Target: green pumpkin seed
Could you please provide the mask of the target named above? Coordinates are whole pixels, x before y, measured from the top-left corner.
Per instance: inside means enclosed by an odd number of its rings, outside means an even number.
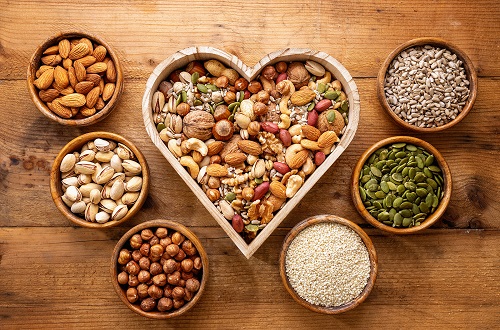
[[[429,170],[433,172],[440,173],[441,171],[441,169],[437,166],[433,165],[429,165],[431,166],[428,166]]]
[[[403,209],[408,209],[412,208],[413,204],[410,202],[406,201],[402,203],[401,202],[400,208]]]
[[[219,89],[218,87],[212,84],[206,84],[206,87],[211,90],[214,91],[218,91]]]
[[[412,181],[408,181],[404,183],[405,188],[407,188],[409,190],[414,191],[416,190],[416,186],[415,183],[411,182]]]
[[[430,178],[427,178],[426,182],[434,189],[437,189],[438,187],[438,185],[436,181]]]
[[[326,85],[323,83],[318,83],[317,86],[317,91],[321,94],[323,94],[326,90]]]
[[[427,214],[425,213],[417,213],[419,214],[415,214],[413,217],[413,219],[418,220],[422,220],[426,218]]]
[[[416,199],[417,198],[417,194],[413,192],[410,192],[406,194],[406,198],[409,199],[407,200],[413,203]]]
[[[426,181],[427,178],[426,175],[421,172],[420,172],[416,174],[414,180],[415,182],[420,183]]]
[[[183,90],[182,92],[181,90],[181,98],[182,102],[186,102],[187,100],[187,92]]]
[[[395,154],[396,159],[397,158],[405,158],[407,154],[405,153],[407,152],[401,151]]]
[[[214,109],[212,105],[210,103],[209,106],[210,112],[213,116],[214,112]]]
[[[412,210],[408,209],[404,209],[399,212],[403,217],[412,217],[413,215],[413,214]]]
[[[391,177],[394,180],[398,182],[404,181],[403,180],[403,175],[402,177],[401,173],[393,173]]]
[[[406,149],[413,152],[413,151],[417,151],[417,147],[413,145],[406,145]]]
[[[378,198],[384,198],[386,197],[386,193],[385,193],[382,191],[377,191],[376,193],[375,191],[375,196]]]
[[[374,192],[369,190],[366,190],[366,194],[372,199],[376,199],[376,197]]]
[[[392,182],[388,181],[387,184],[390,190],[393,191],[397,190],[397,186]]]
[[[409,175],[409,172],[410,168],[408,167],[404,167],[402,171],[401,172],[402,176],[405,177]]]
[[[259,228],[258,225],[248,224],[250,225],[246,225],[245,228],[248,231],[253,232],[257,232]]]
[[[433,155],[429,155],[425,160],[425,166],[429,166],[433,164],[434,163],[434,159],[435,159]]]
[[[393,146],[391,147],[398,149],[400,149],[406,146],[406,143],[396,143],[391,145]]]
[[[325,98],[330,100],[334,100],[341,95],[340,91],[335,90],[331,90],[326,92],[325,92],[324,96]]]
[[[412,167],[412,169],[411,167],[408,173],[408,175],[412,180],[414,179],[417,172],[417,170],[416,169]]]
[[[388,185],[387,182],[383,181],[380,184],[381,190],[385,193],[387,194],[390,190]]]
[[[199,74],[198,72],[194,72],[191,76],[191,82],[194,84],[192,85],[197,84],[197,82],[199,78]]]
[[[377,168],[373,166],[370,169],[371,173],[375,176],[377,177],[381,177],[382,175],[381,171]]]
[[[403,194],[406,190],[407,189],[403,186],[405,185],[400,184],[399,186],[398,184],[397,191],[399,194]]]
[[[309,112],[313,110],[316,104],[315,102],[311,102],[308,107],[307,110]]]
[[[373,184],[372,184],[368,186],[368,190],[375,193],[376,192],[379,190],[379,185],[375,183]]]
[[[428,193],[427,189],[423,188],[420,188],[416,189],[416,194],[420,197],[426,197]]]
[[[408,218],[404,218],[402,222],[402,226],[405,227],[409,227],[411,224],[413,220],[414,219]]]
[[[329,111],[326,116],[327,120],[330,124],[334,122],[335,120],[335,111]]]
[[[384,200],[385,206],[387,208],[388,208],[392,207],[393,203],[393,202],[395,198],[392,194],[390,194],[386,196]]]
[[[236,198],[236,194],[233,192],[228,192],[225,196],[224,198],[229,202],[231,202]]]
[[[423,169],[424,167],[424,162],[419,156],[416,160],[418,168]]]
[[[394,216],[394,217],[393,221],[395,226],[399,226],[398,227],[402,225],[403,218],[401,214],[397,213]]]
[[[423,202],[419,204],[419,208],[422,213],[427,213],[429,212],[429,208],[427,204],[424,202]]]
[[[386,221],[390,219],[390,216],[388,212],[382,212],[378,214],[378,217],[377,217],[379,221]]]
[[[176,100],[176,106],[177,106],[181,103],[182,99],[182,95],[180,94],[179,94]]]
[[[348,110],[348,102],[347,100],[343,100],[341,103],[341,108],[340,108],[343,112],[347,112]]]
[[[261,184],[263,181],[263,179],[261,178],[255,178],[254,180],[257,184]]]
[[[393,207],[397,209],[400,208],[400,207],[403,202],[403,198],[401,197],[397,197],[393,202]]]
[[[432,178],[433,176],[432,172],[431,172],[427,167],[423,169],[423,173],[429,178]]]
[[[165,125],[164,123],[158,123],[157,126],[157,131],[160,132],[167,127]]]
[[[432,207],[433,201],[433,196],[435,195],[431,194],[426,195],[425,204],[427,204],[428,208]]]
[[[361,178],[361,183],[363,184],[367,182],[371,179],[371,176],[369,175],[363,175]]]
[[[412,217],[414,214],[418,214],[420,211],[418,204],[414,203],[412,207]]]
[[[435,208],[439,205],[439,200],[437,196],[435,195],[433,195],[433,200],[432,207]]]
[[[363,202],[366,201],[366,191],[361,187],[359,187],[360,196]]]
[[[203,102],[201,100],[197,99],[195,100],[194,100],[193,104],[194,106],[198,106],[203,105]]]
[[[238,101],[239,102],[241,103],[244,99],[245,97],[245,93],[242,91],[238,92],[240,93]]]
[[[389,221],[383,221],[384,224],[390,226],[394,225],[393,224],[393,222],[388,220]]]
[[[197,84],[196,86],[199,92],[203,93],[207,93],[208,91],[208,89],[205,85],[201,84]]]
[[[235,107],[240,105],[240,102],[235,102],[231,103],[228,107],[228,110],[231,111],[232,111],[236,108]]]

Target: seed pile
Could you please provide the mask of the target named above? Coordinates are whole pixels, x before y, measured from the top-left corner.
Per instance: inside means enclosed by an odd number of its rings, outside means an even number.
[[[469,84],[462,61],[458,59],[456,54],[452,53],[448,50],[427,45],[407,49],[403,51],[393,60],[386,73],[384,89],[387,101],[392,111],[396,113],[401,119],[415,126],[425,128],[439,127],[451,121],[457,117],[465,105],[469,96]]]
[[[422,148],[411,144],[401,143],[396,143],[379,149],[373,153],[364,165],[359,178],[359,188],[360,196],[366,208],[372,216],[387,225],[395,227],[408,227],[419,226],[428,216],[434,212],[443,196],[443,178],[434,156]]]
[[[361,239],[353,230],[343,225],[332,223],[320,223],[306,228],[297,235],[289,246],[286,255],[285,264],[286,274],[291,285],[297,294],[311,304],[328,307],[344,305],[359,296],[365,287],[370,276],[370,263],[368,251]]]

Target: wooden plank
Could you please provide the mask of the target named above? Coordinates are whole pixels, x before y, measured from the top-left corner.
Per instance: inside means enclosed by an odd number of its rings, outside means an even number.
[[[142,210],[130,225],[161,216],[179,220],[188,225],[205,226],[218,226],[214,220],[152,143],[144,128],[140,106],[145,80],[129,80],[125,84],[123,96],[114,112],[102,122],[87,128],[68,128],[46,119],[29,101],[24,81],[3,81],[4,88],[0,98],[4,110],[0,112],[0,207],[1,211],[0,226],[66,226],[71,224],[58,211],[51,200],[48,186],[49,174],[53,159],[64,145],[78,135],[95,130],[103,130],[121,134],[133,141],[144,154],[151,168],[152,184],[150,195]],[[461,123],[442,133],[428,135],[414,134],[434,145],[443,154],[451,169],[453,180],[453,196],[442,222],[436,226],[443,228],[500,228],[497,216],[500,210],[500,181],[500,174],[497,170],[497,155],[500,148],[497,141],[500,130],[497,107],[499,100],[500,81],[496,79],[480,79],[478,99],[473,110]],[[354,140],[339,159],[316,184],[281,225],[289,228],[302,219],[315,214],[331,213],[348,218],[360,224],[365,224],[355,210],[350,199],[349,184],[352,169],[361,153],[372,144],[386,137],[408,133],[395,125],[381,109],[375,93],[375,79],[356,79],[361,99],[360,123]],[[20,207],[19,200],[26,201],[28,207]]]
[[[54,227],[50,228],[1,228],[0,234],[0,325],[3,329],[29,326],[34,328],[60,326],[75,328],[117,327],[129,328],[159,326],[170,328],[228,328],[261,329],[270,325],[274,328],[298,328],[319,329],[343,327],[356,328],[399,328],[403,323],[412,328],[487,328],[500,323],[500,275],[498,271],[500,256],[498,245],[500,231],[462,230],[436,230],[410,237],[395,236],[369,230],[379,257],[379,275],[372,293],[364,303],[353,311],[335,317],[316,314],[301,307],[287,294],[281,282],[278,269],[278,255],[286,230],[277,230],[249,261],[236,250],[231,241],[220,228],[192,228],[205,246],[210,259],[210,281],[201,300],[189,313],[177,319],[161,322],[146,319],[134,314],[119,300],[110,282],[110,256],[115,243],[124,232],[124,228],[113,228],[106,231],[98,231],[81,228]]]
[[[79,1],[68,6],[59,5],[53,1],[41,3],[28,0],[14,2],[1,0],[0,21],[0,64],[3,68],[0,74],[0,79],[24,79],[29,58],[37,46],[47,37],[60,30],[81,29],[90,31],[100,35],[113,45],[122,58],[125,77],[146,78],[157,64],[176,51],[194,45],[204,45],[215,46],[236,55],[249,65],[254,65],[266,54],[286,47],[304,47],[326,52],[336,58],[356,77],[375,77],[381,63],[390,52],[401,43],[414,38],[425,36],[441,37],[455,44],[466,52],[473,61],[480,76],[500,76],[500,63],[497,48],[500,36],[500,2],[486,0],[430,3],[422,0],[414,1],[410,4],[396,0],[389,0],[382,3],[365,0],[352,1],[344,0],[337,1],[333,4],[318,0],[310,1],[300,4],[295,1],[268,2],[230,1],[226,0],[213,2],[195,0],[188,3],[184,1],[137,1],[125,6],[119,2],[108,0]]]

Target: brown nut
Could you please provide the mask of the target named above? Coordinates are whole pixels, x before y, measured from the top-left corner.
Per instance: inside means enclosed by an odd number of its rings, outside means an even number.
[[[139,262],[139,260],[143,257],[139,250],[134,250],[132,253],[132,258],[135,262]]]
[[[201,258],[200,257],[196,257],[193,261],[193,265],[194,269],[198,270],[202,269],[203,265],[202,264]]]
[[[173,305],[175,309],[177,309],[181,308],[185,303],[185,301],[183,300],[175,300],[174,298]]]
[[[162,256],[164,252],[164,248],[162,245],[158,244],[151,246],[150,251],[150,257],[154,260],[159,260]]]
[[[182,248],[184,251],[188,256],[192,256],[196,254],[197,252],[197,250],[193,243],[189,240],[185,240],[182,244]]]
[[[129,279],[128,284],[130,287],[135,287],[139,285],[141,283],[138,280],[137,276],[135,275],[129,275]]]
[[[156,306],[156,302],[155,299],[151,298],[145,298],[147,299],[142,300],[140,306],[142,310],[148,312],[148,311],[152,311]]]
[[[230,104],[234,102],[235,102],[236,98],[236,94],[234,92],[230,91],[228,91],[224,97],[224,100],[226,104]]]
[[[173,300],[169,298],[165,297],[164,297],[160,299],[157,304],[157,309],[161,312],[168,311],[172,309],[173,307]]]
[[[184,243],[185,237],[179,232],[175,232],[174,234],[173,232],[171,239],[172,239],[172,243],[178,245],[182,244],[183,241]]]
[[[229,118],[230,115],[231,117],[231,113],[229,110],[227,105],[225,104],[220,104],[215,108],[213,116],[216,121],[220,121],[220,120]]]
[[[163,271],[163,267],[160,263],[156,262],[152,262],[150,266],[149,271],[153,277],[154,276],[159,274]]]
[[[169,285],[166,285],[164,289],[164,297],[171,298],[172,298],[172,292],[173,288]]]
[[[130,245],[133,249],[139,249],[141,246],[143,242],[141,237],[140,234],[134,234],[130,239],[129,241]]]
[[[127,284],[129,280],[129,276],[127,272],[123,271],[122,272],[118,274],[117,279],[118,283],[122,285],[123,285]]]
[[[287,63],[283,61],[278,62],[275,66],[277,72],[282,73],[286,72],[288,67]]]
[[[200,283],[197,279],[193,278],[186,280],[186,290],[193,292],[194,292],[198,291],[200,287]]]
[[[183,287],[176,286],[172,291],[172,295],[174,299],[183,299],[185,294],[185,291]]]
[[[184,299],[186,301],[191,301],[192,297],[193,297],[193,293],[187,290],[185,290],[185,294]]]
[[[156,285],[162,287],[166,285],[167,283],[167,277],[164,273],[153,276],[152,280],[155,286]]]
[[[253,110],[255,115],[264,115],[268,112],[268,108],[267,105],[261,102],[257,101],[258,102],[255,102],[253,106]]]
[[[257,121],[252,121],[254,122],[250,122],[249,127],[248,125],[247,130],[249,134],[249,135],[253,136],[257,135],[260,131],[260,129],[261,127],[259,122]]]
[[[143,243],[140,248],[140,251],[143,256],[149,256],[150,250],[150,244],[148,243]]]
[[[134,261],[132,260],[133,261],[129,261],[126,266],[126,271],[131,275],[135,275],[139,274],[140,268],[138,264]]]
[[[149,297],[148,290],[149,286],[147,284],[143,283],[142,283],[137,286],[137,290],[139,298],[144,299],[148,297]]]
[[[245,90],[248,86],[248,81],[246,79],[242,78],[238,78],[235,82],[234,86],[237,91],[241,91]]]
[[[168,283],[172,285],[178,285],[179,282],[181,278],[180,277],[180,273],[179,271],[175,271],[174,273],[168,275],[167,280]]]
[[[141,259],[139,261],[139,265],[142,270],[149,270],[151,263],[150,259],[146,257],[141,257]]]
[[[262,90],[257,93],[256,101],[266,104],[268,103],[270,99],[270,95],[268,91],[264,90]]]
[[[277,73],[275,68],[273,66],[269,65],[265,67],[264,68],[261,73],[261,75],[265,78],[269,80],[273,80],[277,77]]]
[[[168,235],[168,229],[166,228],[160,227],[159,229],[158,227],[155,233],[156,236],[161,239],[164,238],[166,238]]]
[[[180,262],[181,261],[185,259],[186,258],[186,254],[181,248],[178,253],[174,257],[174,259]]]
[[[156,299],[160,299],[163,295],[163,290],[159,287],[155,285],[151,285],[148,289],[148,293],[150,297]]]
[[[177,263],[174,259],[170,259],[166,261],[163,266],[163,269],[166,274],[170,274],[174,273],[177,269]]]
[[[207,189],[206,194],[209,199],[213,202],[217,201],[220,197],[220,193],[218,189]]]
[[[215,81],[215,85],[219,88],[227,88],[229,84],[229,79],[225,76],[219,76]]]
[[[139,282],[144,283],[148,282],[151,278],[150,273],[146,270],[141,270],[138,275],[137,277],[138,277]]]
[[[187,281],[189,279],[194,277],[194,274],[191,272],[185,273],[187,272],[182,272],[181,275],[181,279]]]
[[[141,231],[141,238],[146,241],[150,240],[154,235],[152,231],[153,230],[147,229],[145,229]]]
[[[187,115],[190,111],[190,106],[189,104],[185,102],[181,102],[178,106],[177,104],[176,110],[177,114],[183,116]]]
[[[119,254],[118,261],[119,264],[123,265],[128,263],[132,258],[132,256],[129,250],[123,249],[122,249]]]
[[[126,296],[128,301],[131,303],[135,303],[139,298],[138,293],[136,288],[128,288],[126,292]]]
[[[156,236],[154,236],[149,240],[149,244],[152,246],[158,244],[159,244],[160,239]]]
[[[159,244],[161,245],[165,248],[172,243],[171,238],[169,237],[164,237],[166,238],[161,238]]]
[[[221,183],[219,178],[215,177],[209,177],[207,184],[209,188],[216,189],[218,189],[219,188]]]
[[[233,123],[226,119],[223,119],[216,122],[212,129],[212,133],[215,138],[220,141],[226,141],[230,139],[233,135],[234,131],[234,127]]]
[[[256,80],[252,80],[248,86],[247,88],[250,93],[255,94],[262,90],[262,86],[260,82]]]

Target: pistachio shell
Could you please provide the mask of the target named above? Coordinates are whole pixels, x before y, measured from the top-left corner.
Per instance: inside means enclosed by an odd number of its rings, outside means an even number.
[[[102,190],[102,186],[95,183],[87,183],[89,184],[82,185],[79,189],[82,194],[83,197],[90,197],[90,194],[92,190],[97,189],[100,191]]]
[[[139,196],[139,193],[137,192],[127,192],[122,196],[121,200],[124,205],[130,205],[134,204],[137,200]]]
[[[64,194],[63,196],[61,196],[62,201],[69,207],[71,207],[73,204],[73,202],[68,199]]]
[[[234,214],[234,210],[229,203],[225,200],[221,200],[219,204],[221,211],[224,216],[227,220],[231,220],[233,218]]]
[[[104,184],[111,180],[115,172],[113,168],[110,166],[105,166],[97,173],[96,178],[94,181],[98,184]]]
[[[77,202],[81,200],[82,198],[82,194],[78,188],[74,186],[69,186],[66,191],[65,194],[65,195],[69,201],[73,202]]]
[[[83,201],[78,201],[80,202],[75,202],[71,207],[71,212],[76,213],[74,214],[79,214],[85,212],[86,206],[85,202]]]
[[[124,181],[126,177],[124,173],[118,172],[120,173],[115,173],[111,179],[112,180],[109,180],[107,184],[108,186],[112,186],[116,181]]]
[[[80,174],[79,176],[78,174],[77,180],[79,185],[83,185],[92,182],[92,178],[91,175],[87,174]]]
[[[76,172],[83,174],[94,174],[97,168],[97,166],[99,165],[89,161],[80,161],[76,163],[74,167]]]
[[[102,168],[102,165],[99,163],[95,163],[96,167],[96,168],[93,174],[92,175],[92,179],[95,183],[97,175],[101,170]]]
[[[132,177],[125,185],[125,190],[128,192],[136,192],[142,189],[143,180],[142,177],[134,176],[136,177]]]
[[[111,188],[110,193],[110,198],[113,200],[117,200],[121,198],[123,196],[125,189],[123,181],[118,180],[116,181],[115,181]]]
[[[76,177],[70,177],[63,179],[61,182],[63,188],[66,189],[70,186],[77,186],[79,185],[78,178]]]
[[[94,144],[98,151],[105,152],[111,151],[110,150],[110,143],[106,140],[98,138],[99,139],[94,140]]]
[[[116,151],[120,158],[124,160],[127,159],[131,159],[135,158],[135,157],[132,151],[125,145],[121,143],[118,143],[118,147]]]
[[[93,161],[95,157],[96,153],[92,150],[88,150],[88,149],[81,153],[79,157],[79,161]]]
[[[128,207],[125,205],[118,205],[114,210],[111,216],[111,220],[115,220],[117,221],[122,219],[128,212]]]
[[[96,220],[96,214],[97,214],[99,209],[97,205],[89,203],[86,208],[85,211],[85,217],[86,221],[93,222],[97,221]]]
[[[99,208],[103,211],[111,214],[113,211],[117,206],[115,202],[111,199],[102,199],[99,203]]]
[[[61,162],[60,167],[60,171],[63,172],[67,172],[72,170],[75,165],[77,159],[76,158],[74,154],[67,154],[63,159]]]
[[[123,168],[121,164],[122,162],[121,158],[116,154],[114,154],[111,159],[110,162],[111,167],[116,171],[114,172],[122,172],[123,170]]]
[[[116,154],[112,151],[102,152],[103,151],[98,151],[95,155],[95,160],[96,160],[102,163],[102,162],[106,163],[111,161],[112,157]]]
[[[105,186],[101,191],[101,199],[108,199],[110,198],[110,194],[111,188],[110,186]]]
[[[101,191],[98,189],[93,189],[90,193],[90,202],[94,204],[98,204],[101,200]]]
[[[110,215],[107,213],[103,211],[101,211],[95,215],[95,220],[96,222],[101,224],[105,223],[110,220]]]
[[[130,160],[124,160],[122,163],[123,168],[128,172],[134,175],[140,174],[142,170],[141,165],[137,162]]]

